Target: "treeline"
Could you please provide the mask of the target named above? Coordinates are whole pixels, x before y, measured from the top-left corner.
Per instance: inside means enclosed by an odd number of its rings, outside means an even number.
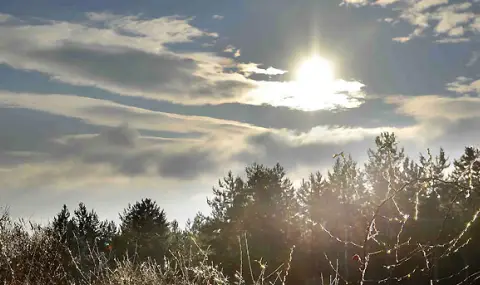
[[[480,279],[480,233],[477,218],[480,213],[480,150],[468,146],[461,157],[450,160],[441,148],[435,155],[429,149],[416,160],[407,157],[393,134],[384,133],[375,139],[376,147],[368,150],[368,160],[362,168],[348,155],[341,153],[334,156],[334,165],[327,174],[313,173],[296,188],[280,164],[270,167],[254,164],[247,167],[241,177],[230,173],[219,181],[208,201],[212,213],[206,215],[200,213],[181,230],[176,222],[168,222],[164,212],[153,200],[145,199],[128,206],[120,215],[120,224],[102,220],[82,203],[71,213],[66,205],[47,227],[33,226],[30,232],[5,217],[0,222],[0,277],[7,284],[74,284],[348,284],[477,284]],[[32,274],[36,272],[49,272],[45,275]]]

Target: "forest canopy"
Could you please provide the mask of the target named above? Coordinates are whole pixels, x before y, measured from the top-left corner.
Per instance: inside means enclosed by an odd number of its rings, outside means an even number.
[[[218,181],[208,202],[212,213],[199,213],[188,222],[186,228],[181,229],[176,221],[168,221],[167,216],[156,201],[146,198],[129,205],[119,214],[120,224],[101,219],[95,211],[80,203],[72,213],[66,204],[48,226],[41,226],[13,220],[5,213],[0,219],[0,279],[8,284],[380,284],[475,284],[480,276],[480,231],[477,218],[480,213],[480,149],[466,146],[461,157],[450,159],[443,149],[428,150],[417,158],[409,158],[393,133],[383,133],[375,139],[375,147],[367,151],[368,161],[360,166],[348,153],[333,154],[333,165],[327,173],[313,172],[296,188],[280,164],[269,166],[254,163],[246,167],[244,173],[229,173]]]

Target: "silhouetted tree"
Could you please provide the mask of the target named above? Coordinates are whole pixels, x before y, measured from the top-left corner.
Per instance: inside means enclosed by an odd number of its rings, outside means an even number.
[[[120,216],[121,223],[120,225],[121,235],[119,239],[118,246],[123,252],[127,252],[131,256],[143,260],[151,258],[162,264],[167,250],[167,242],[169,230],[169,224],[167,221],[165,213],[155,202],[147,198],[127,207]]]

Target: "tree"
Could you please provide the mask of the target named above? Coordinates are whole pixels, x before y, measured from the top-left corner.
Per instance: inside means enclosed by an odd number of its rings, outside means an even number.
[[[467,240],[470,245],[469,249],[462,247],[458,250],[461,255],[462,262],[460,264],[467,264],[473,268],[480,268],[480,263],[477,258],[480,253],[480,225],[474,223],[480,214],[480,149],[471,146],[465,148],[464,152],[459,159],[454,160],[454,168],[449,179],[459,186],[451,188],[450,194],[452,202],[453,210],[452,217],[455,221],[452,225],[455,229],[454,234],[455,238],[461,237],[456,244],[462,245]],[[470,232],[465,232],[466,228]],[[468,237],[465,233],[469,233]]]
[[[381,201],[386,198],[391,194],[391,190],[401,184],[401,167],[405,159],[404,148],[399,149],[397,146],[398,144],[396,137],[393,133],[383,133],[375,139],[376,149],[368,149],[368,161],[365,165],[366,178],[371,188],[371,192],[374,196],[376,202]]]
[[[63,205],[62,209],[53,220],[51,227],[52,232],[64,246],[61,253],[64,264],[63,265],[70,274],[76,278],[86,278],[79,271],[91,272],[93,270],[103,264],[98,263],[104,259],[104,254],[110,251],[109,243],[115,238],[116,232],[116,225],[112,222],[106,221],[100,222],[98,215],[94,210],[88,211],[84,203],[79,203],[78,208],[74,210],[74,213],[72,217],[67,206]]]
[[[252,164],[245,169],[245,179],[234,177],[231,171],[218,183],[218,187],[213,188],[214,197],[207,201],[212,209],[212,215],[204,219],[200,232],[202,236],[207,236],[213,251],[213,260],[221,265],[230,276],[234,275],[236,271],[245,269],[247,273],[249,269],[247,262],[243,263],[245,268],[240,269],[240,263],[248,242],[248,249],[251,260],[262,260],[268,263],[270,267],[274,268],[287,258],[290,248],[297,239],[298,231],[296,230],[298,223],[295,215],[298,211],[298,206],[295,195],[295,191],[290,180],[286,176],[285,170],[278,164],[270,168],[257,164]],[[263,243],[268,240],[268,244]]]
[[[142,260],[146,260],[149,258],[156,260],[159,264],[163,264],[167,248],[167,242],[169,230],[169,224],[167,221],[165,213],[155,202],[147,198],[127,207],[120,216],[121,223],[120,227],[121,235],[119,239],[118,246],[123,252]]]
[[[332,209],[338,199],[328,186],[328,184],[320,172],[310,174],[308,179],[303,179],[297,191],[297,197],[302,221],[300,227],[302,233],[300,237],[295,250],[294,269],[306,279],[312,280],[315,284],[321,283],[317,280],[320,276],[318,273],[319,269],[327,266],[324,262],[324,257],[323,253],[330,243],[330,237],[322,230],[322,226],[325,226]]]
[[[52,225],[53,230],[55,234],[59,237],[62,243],[71,244],[73,240],[75,229],[75,224],[70,217],[70,213],[67,206],[64,204],[61,210],[53,220]]]
[[[75,226],[75,233],[79,243],[81,243],[83,247],[87,248],[96,245],[97,239],[100,235],[100,221],[98,215],[94,210],[88,211],[84,203],[79,203],[78,208],[74,212],[73,222]]]

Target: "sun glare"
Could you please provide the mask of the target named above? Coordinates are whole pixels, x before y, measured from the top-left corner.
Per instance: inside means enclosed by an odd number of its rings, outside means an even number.
[[[319,56],[312,56],[301,63],[298,68],[296,74],[295,82],[294,83],[296,92],[292,101],[295,101],[294,105],[303,109],[310,110],[322,109],[325,108],[335,101],[334,90],[335,79],[334,72],[332,65],[328,60]]]
[[[313,88],[316,86],[319,87],[323,85],[332,83],[334,79],[334,74],[332,65],[329,61],[321,57],[317,56],[313,56],[302,63],[299,67],[297,71],[296,77],[296,81],[301,84],[304,84]]]
[[[249,95],[253,102],[266,103],[276,106],[286,106],[307,111],[314,111],[324,109],[330,109],[342,107],[346,108],[350,108],[360,105],[358,98],[362,96],[360,92],[363,86],[360,82],[352,81],[346,81],[338,78],[335,74],[334,65],[328,60],[319,56],[315,55],[307,58],[298,64],[292,81],[281,82],[269,81],[264,81],[260,83],[258,88],[253,91]]]

